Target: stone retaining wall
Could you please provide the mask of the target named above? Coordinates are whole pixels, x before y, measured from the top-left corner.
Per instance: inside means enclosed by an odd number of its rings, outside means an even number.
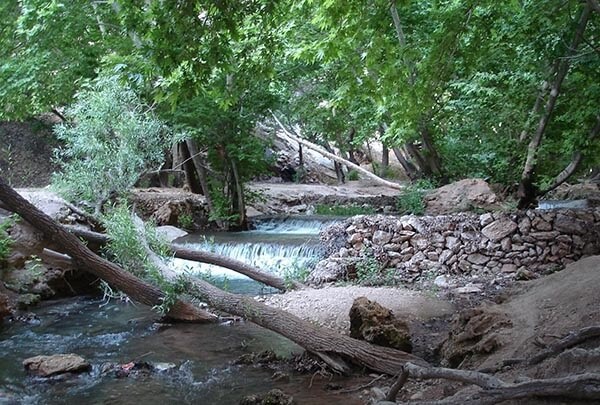
[[[313,273],[311,282],[319,282],[339,279],[342,274],[333,275],[328,273],[344,272],[338,264],[355,262],[359,258],[374,257],[383,268],[396,268],[399,272],[418,273],[425,271],[434,271],[438,274],[468,274],[484,272],[499,272],[510,273],[520,271],[542,272],[559,269],[583,256],[598,254],[600,250],[600,209],[584,209],[580,210],[531,210],[512,213],[494,212],[481,215],[464,213],[450,215],[418,217],[412,216],[397,217],[380,215],[372,216],[356,216],[328,228],[322,232],[321,239],[328,248],[329,259],[319,264]]]

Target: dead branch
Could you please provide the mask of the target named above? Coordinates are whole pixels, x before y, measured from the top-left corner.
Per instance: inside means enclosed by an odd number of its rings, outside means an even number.
[[[600,326],[591,326],[583,328],[576,332],[572,332],[561,340],[550,345],[547,349],[533,357],[528,362],[529,365],[539,364],[547,358],[556,355],[565,350],[581,343],[589,339],[600,337]]]
[[[271,112],[273,117],[281,129],[288,137],[297,142],[304,145],[308,148],[313,150],[328,158],[352,168],[353,169],[375,181],[381,185],[399,190],[403,190],[405,187],[397,183],[391,182],[381,178],[380,177],[349,161],[325,150],[323,148],[296,135],[291,133],[280,121],[275,115],[275,114]]]
[[[408,363],[403,367],[408,374],[407,378],[428,379],[445,379],[472,384],[482,388],[475,395],[471,392],[467,396],[460,392],[451,397],[438,401],[425,401],[411,402],[411,404],[449,404],[464,403],[493,404],[512,399],[520,399],[534,397],[559,397],[592,400],[600,399],[600,373],[588,373],[557,378],[543,379],[535,379],[517,383],[507,383],[495,377],[480,372],[433,367],[426,367]],[[395,385],[404,384],[402,374]]]

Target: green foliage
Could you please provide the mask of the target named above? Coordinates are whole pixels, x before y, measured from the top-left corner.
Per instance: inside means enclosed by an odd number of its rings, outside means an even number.
[[[375,214],[375,210],[373,207],[364,205],[363,206],[353,205],[340,205],[336,204],[332,205],[326,204],[317,204],[315,207],[315,214],[319,215],[342,216],[367,215]]]
[[[126,203],[120,203],[108,210],[102,217],[102,222],[107,234],[110,238],[106,246],[106,253],[112,261],[116,262],[127,271],[140,277],[145,277],[149,266],[146,253],[138,238],[138,231],[132,220],[130,208]]]
[[[366,255],[362,260],[358,262],[356,266],[357,276],[357,284],[369,286],[387,285],[389,286],[397,284],[397,283],[394,277],[395,269],[383,269],[378,261],[371,255]]]
[[[77,93],[76,103],[67,110],[67,116],[71,119],[72,123],[58,125],[55,129],[56,136],[66,145],[56,151],[57,160],[61,168],[61,172],[53,176],[53,182],[58,191],[69,200],[81,199],[93,202],[103,201],[113,193],[121,194],[133,186],[143,172],[151,167],[157,167],[163,158],[163,149],[168,145],[167,129],[141,102],[133,90],[120,83],[116,77],[101,77]]]
[[[294,261],[289,268],[285,268],[283,274],[284,281],[287,288],[293,287],[293,282],[298,281],[296,282],[304,283],[309,275],[310,273],[310,267],[312,267],[312,263],[299,264],[298,262]]]
[[[177,220],[179,227],[183,228],[184,229],[192,229],[194,224],[192,214],[183,213],[178,216]]]
[[[118,21],[119,17],[110,3],[84,0],[73,0],[66,2],[51,0],[2,0],[0,4],[0,84],[0,98],[3,102],[0,112],[1,120],[27,118],[71,102],[72,97],[84,80],[95,77],[105,55],[119,53],[126,55],[132,50],[133,44]]]
[[[407,187],[397,198],[397,208],[399,213],[403,215],[407,214],[422,215],[425,213],[426,205],[424,199],[427,191],[435,187],[435,184],[428,180],[421,179]]]
[[[7,259],[11,252],[12,246],[14,242],[8,232],[12,226],[17,222],[18,216],[14,215],[3,219],[0,223],[0,263],[4,262]]]
[[[350,181],[355,181],[360,179],[360,175],[359,175],[358,171],[354,170],[350,170],[347,174],[347,179]]]

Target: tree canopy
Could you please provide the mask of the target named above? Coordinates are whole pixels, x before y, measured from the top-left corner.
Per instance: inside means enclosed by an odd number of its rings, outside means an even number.
[[[474,175],[510,186],[527,183],[534,194],[551,187],[574,161],[572,173],[583,173],[599,165],[600,45],[599,8],[597,0],[478,2],[468,0],[343,2],[329,1],[208,1],[116,0],[112,1],[6,0],[0,6],[0,95],[4,102],[0,112],[1,119],[19,119],[72,104],[74,95],[91,79],[111,73],[136,86],[140,95],[170,127],[195,141],[214,174],[206,193],[243,203],[243,183],[264,168],[264,146],[254,135],[255,124],[274,109],[305,130],[301,132],[315,142],[334,144],[345,153],[378,136],[387,147],[401,149],[423,176],[445,181]],[[224,204],[224,216],[241,214],[239,204]]]

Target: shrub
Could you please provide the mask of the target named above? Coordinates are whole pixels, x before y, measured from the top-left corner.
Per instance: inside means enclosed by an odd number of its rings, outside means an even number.
[[[427,191],[435,187],[435,185],[432,181],[422,179],[417,181],[411,185],[407,187],[405,191],[400,194],[397,199],[397,208],[400,214],[424,215],[426,206],[424,199]]]
[[[64,143],[64,147],[55,150],[55,158],[62,171],[53,176],[53,182],[56,189],[69,200],[83,200],[96,203],[105,200],[114,193],[120,194],[132,187],[144,171],[153,166],[157,166],[163,159],[163,150],[167,144],[167,130],[165,125],[153,116],[148,107],[143,104],[132,89],[121,84],[116,77],[101,76],[76,95],[76,101],[65,113],[70,122],[55,126],[55,135]]]
[[[14,241],[13,240],[8,233],[8,230],[14,225],[16,221],[15,216],[11,216],[0,223],[0,263],[4,262],[8,257],[10,255],[12,246]]]

